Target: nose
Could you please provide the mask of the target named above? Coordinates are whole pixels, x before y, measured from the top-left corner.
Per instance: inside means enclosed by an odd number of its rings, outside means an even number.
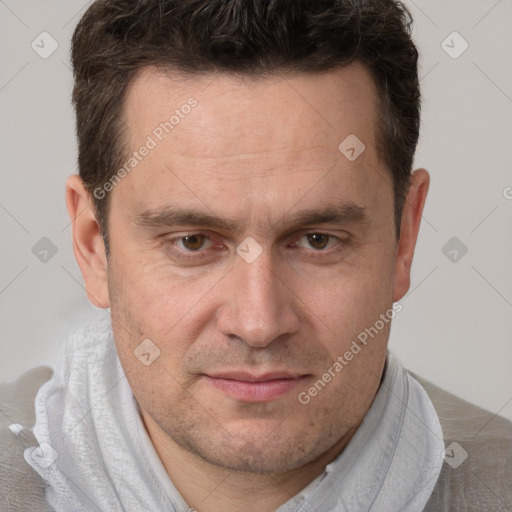
[[[278,275],[278,269],[273,267],[271,257],[264,251],[254,262],[248,263],[241,258],[237,258],[234,269],[230,272],[227,285],[225,299],[218,311],[217,321],[220,332],[229,337],[236,337],[245,341],[249,346],[264,348],[280,336],[295,334],[299,330],[300,319],[293,305],[297,300],[291,289],[290,283],[286,283],[284,278]]]

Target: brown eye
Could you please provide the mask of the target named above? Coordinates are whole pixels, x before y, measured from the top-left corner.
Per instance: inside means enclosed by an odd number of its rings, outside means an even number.
[[[329,242],[330,236],[326,234],[318,233],[307,234],[308,242],[312,248],[318,250],[325,249]]]
[[[191,251],[196,251],[201,249],[206,239],[204,235],[197,234],[195,235],[188,235],[181,238],[182,243],[183,247]]]

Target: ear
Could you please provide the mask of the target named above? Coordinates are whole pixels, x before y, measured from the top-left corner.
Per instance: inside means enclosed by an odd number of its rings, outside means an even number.
[[[430,182],[430,177],[428,173],[425,169],[418,169],[412,175],[411,185],[407,194],[402,216],[400,238],[397,249],[395,263],[395,272],[393,294],[393,301],[398,301],[405,295],[410,286],[410,272],[422,216],[423,209],[425,204]]]
[[[74,254],[84,279],[88,299],[94,305],[100,308],[105,308],[109,307],[107,271],[107,260],[103,240],[93,207],[92,198],[78,175],[71,175],[66,182],[66,205],[72,224],[72,234]]]

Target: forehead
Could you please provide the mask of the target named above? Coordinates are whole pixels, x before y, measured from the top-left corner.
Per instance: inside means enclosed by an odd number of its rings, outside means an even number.
[[[330,72],[275,76],[256,79],[250,79],[224,73],[183,76],[147,68],[138,73],[127,92],[124,113],[127,141],[132,151],[144,145],[149,137],[154,143],[154,147],[123,184],[123,191],[147,208],[156,207],[163,203],[179,185],[194,183],[194,191],[219,200],[230,191],[250,199],[254,191],[255,180],[266,181],[273,191],[264,190],[265,197],[275,200],[280,193],[292,195],[303,192],[297,188],[291,191],[289,184],[304,181],[306,188],[318,178],[312,175],[336,169],[323,184],[328,188],[341,186],[363,199],[369,199],[367,190],[383,179],[389,181],[376,150],[378,99],[374,83],[368,70],[362,65],[357,63]],[[337,148],[346,138],[355,135],[366,148],[361,158],[351,162]],[[231,187],[220,190],[223,183]],[[261,186],[257,192],[263,200]]]
[[[220,158],[232,156],[234,148],[237,154],[287,149],[299,151],[308,147],[324,147],[340,140],[350,132],[365,137],[365,145],[371,148],[377,119],[377,93],[369,71],[361,64],[356,63],[349,66],[322,73],[299,74],[294,76],[278,75],[256,79],[246,78],[224,73],[185,76],[162,72],[152,68],[144,68],[137,75],[127,91],[124,114],[129,134],[134,142],[152,133],[159,124],[169,121],[173,113],[181,110],[192,97],[198,102],[198,108],[194,108],[190,120],[183,122],[182,114],[172,133],[176,148],[183,154]]]

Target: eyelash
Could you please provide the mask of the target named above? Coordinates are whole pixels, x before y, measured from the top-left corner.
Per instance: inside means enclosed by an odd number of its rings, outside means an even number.
[[[189,250],[176,250],[174,245],[188,236],[201,236],[205,237],[205,241],[209,241],[215,243],[212,238],[212,237],[204,233],[198,232],[200,233],[188,233],[173,237],[163,238],[162,242],[166,249],[179,258],[179,259],[187,261],[196,261],[207,255],[210,248],[202,250],[193,251]],[[321,258],[327,255],[332,255],[340,251],[347,242],[348,241],[334,235],[320,231],[309,231],[300,233],[296,243],[308,235],[318,234],[328,236],[328,244],[334,239],[336,242],[333,247],[326,249],[307,249],[311,258]],[[300,247],[294,247],[293,250],[300,250]],[[223,243],[221,247],[225,247]]]

